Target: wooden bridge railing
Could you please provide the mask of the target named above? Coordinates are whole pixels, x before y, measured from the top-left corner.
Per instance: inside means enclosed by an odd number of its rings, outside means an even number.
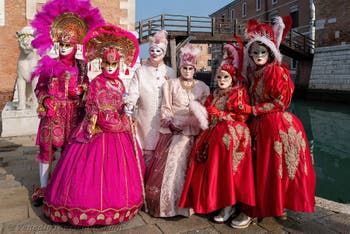
[[[193,36],[194,34],[203,33],[209,34],[213,37],[219,35],[240,35],[243,39],[243,36],[245,25],[238,24],[237,20],[231,21],[216,20],[215,18],[196,16],[190,16],[166,14],[162,14],[157,16],[142,20],[136,23],[136,30],[139,36],[139,40],[141,44],[148,41],[147,40],[149,36],[162,29],[166,29],[169,33],[174,32],[182,32],[182,36]],[[292,30],[291,30],[283,44],[285,46],[297,54],[305,56],[313,56],[314,41],[304,35]]]

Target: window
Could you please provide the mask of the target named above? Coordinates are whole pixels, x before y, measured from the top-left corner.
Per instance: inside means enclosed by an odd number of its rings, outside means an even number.
[[[231,22],[233,22],[235,18],[235,10],[233,9],[231,9]]]
[[[298,19],[298,11],[294,11],[290,13],[290,17],[291,16],[293,21],[292,28],[295,28],[299,26]]]
[[[212,66],[212,60],[208,60],[208,66]]]
[[[297,69],[298,61],[295,59],[291,59],[291,64],[290,65],[291,69],[295,69],[293,70]]]
[[[276,4],[278,1],[279,0],[272,0],[272,4]]]
[[[245,17],[246,15],[247,6],[246,2],[243,2],[242,5],[242,17]]]
[[[260,11],[261,9],[261,0],[256,0],[256,11]]]
[[[225,21],[225,15],[221,15],[221,20],[220,18],[221,23],[224,23]]]

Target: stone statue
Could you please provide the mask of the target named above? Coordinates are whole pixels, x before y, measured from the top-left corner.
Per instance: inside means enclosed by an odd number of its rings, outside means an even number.
[[[31,47],[31,42],[34,38],[33,33],[34,32],[33,28],[29,26],[26,26],[16,33],[16,37],[19,42],[20,54],[17,65],[17,76],[16,85],[18,96],[18,103],[17,110],[22,110],[26,109],[27,104],[30,108],[35,110],[37,106],[37,100],[34,91],[37,82],[37,78],[34,78],[31,82],[31,74],[37,64],[39,57],[35,50]]]

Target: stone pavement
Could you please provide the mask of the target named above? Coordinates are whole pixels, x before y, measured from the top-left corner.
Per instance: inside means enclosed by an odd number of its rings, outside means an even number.
[[[246,229],[240,230],[230,228],[228,224],[218,224],[211,222],[212,215],[194,215],[189,218],[178,217],[165,219],[157,218],[153,218],[144,212],[140,212],[137,216],[128,222],[113,226],[81,228],[68,225],[60,225],[52,223],[43,216],[40,208],[33,207],[29,200],[34,186],[38,185],[38,167],[35,159],[38,147],[34,146],[35,136],[25,136],[23,137],[0,138],[0,234],[29,234],[36,233],[40,234],[49,233],[150,233],[186,233],[190,234],[199,233],[350,233],[350,206],[328,201],[317,197],[317,204],[315,213],[311,214],[299,213],[288,211],[288,218],[285,222],[274,218],[266,218],[259,222],[256,221]]]

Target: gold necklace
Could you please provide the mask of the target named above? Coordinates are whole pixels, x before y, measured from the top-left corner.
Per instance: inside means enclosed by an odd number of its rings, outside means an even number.
[[[183,89],[188,90],[192,90],[195,85],[195,81],[196,80],[192,79],[189,81],[182,78],[180,78],[180,84]]]

